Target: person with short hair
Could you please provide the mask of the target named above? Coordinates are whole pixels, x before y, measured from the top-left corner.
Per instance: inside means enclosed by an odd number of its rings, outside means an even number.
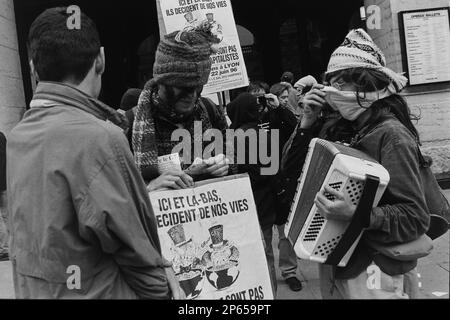
[[[266,83],[262,81],[251,81],[247,89],[247,92],[250,93],[255,96],[258,97],[269,93],[270,89],[270,86]]]
[[[81,29],[67,29],[67,20],[70,16],[65,7],[47,9],[36,18],[30,28],[28,41],[31,71],[39,81],[28,111],[19,123],[10,133],[7,148],[8,173],[7,178],[8,207],[12,237],[10,250],[16,299],[138,299],[158,299],[181,298],[182,294],[171,265],[162,257],[155,219],[145,185],[135,165],[123,130],[127,128],[126,118],[97,99],[100,93],[105,65],[105,55],[95,23],[85,14],[81,13]]]
[[[287,71],[283,73],[280,79],[280,82],[286,82],[292,85],[294,84],[294,74],[292,72],[288,71]]]
[[[297,257],[293,249],[292,245],[287,238],[284,232],[285,224],[286,222],[282,213],[283,206],[279,203],[276,209],[276,219],[274,222],[277,228],[279,239],[278,245],[279,251],[279,266],[283,280],[288,284],[289,288],[293,291],[299,291],[303,288],[301,282],[297,277],[297,269],[298,265],[297,261]],[[293,90],[292,86],[286,82],[282,82],[273,85],[270,89],[270,92],[276,96],[280,104],[278,114],[282,115],[277,117],[280,120],[271,122],[271,128],[275,128],[280,130],[280,154],[281,156],[283,147],[292,133],[297,123],[296,119],[288,106],[289,104],[289,95],[291,90]]]

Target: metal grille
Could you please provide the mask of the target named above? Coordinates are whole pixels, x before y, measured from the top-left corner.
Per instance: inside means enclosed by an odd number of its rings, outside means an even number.
[[[361,181],[350,179],[346,187],[346,191],[349,197],[352,202],[352,204],[357,205],[361,196],[364,185],[365,184]]]
[[[325,218],[320,215],[318,211],[314,216],[305,235],[303,239],[305,241],[315,241],[321,230],[324,224],[325,220]]]
[[[324,256],[328,256],[334,249],[338,243],[342,236],[343,235],[340,235],[332,239],[317,246],[316,250],[314,253],[314,255],[318,256],[319,255],[323,257]]]

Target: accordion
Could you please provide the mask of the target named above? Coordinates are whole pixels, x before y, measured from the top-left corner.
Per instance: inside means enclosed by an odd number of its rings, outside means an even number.
[[[377,205],[389,181],[389,175],[386,169],[363,152],[338,143],[334,143],[316,138],[311,141],[288,218],[285,229],[285,233],[292,244],[296,253],[299,258],[342,267],[346,266],[370,220],[371,209]],[[326,219],[319,213],[314,201],[317,193],[323,192],[325,185],[345,194],[357,208],[350,221]],[[334,196],[325,192],[327,199],[334,201]]]

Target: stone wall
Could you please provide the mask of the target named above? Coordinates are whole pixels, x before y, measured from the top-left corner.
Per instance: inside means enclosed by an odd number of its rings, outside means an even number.
[[[416,126],[423,142],[423,153],[431,156],[434,161],[432,168],[435,174],[440,178],[450,178],[450,84],[433,84],[412,88],[406,88],[402,93],[414,114],[419,114],[421,117]],[[403,68],[398,13],[403,11],[450,6],[450,0],[365,0],[365,6],[376,5],[380,7],[381,19],[381,29],[368,30],[369,33],[385,54],[388,67],[398,72],[404,72]]]
[[[18,44],[14,13],[13,0],[0,0],[0,130],[7,135],[12,128],[19,122],[25,110],[25,101],[21,69],[18,48]]]

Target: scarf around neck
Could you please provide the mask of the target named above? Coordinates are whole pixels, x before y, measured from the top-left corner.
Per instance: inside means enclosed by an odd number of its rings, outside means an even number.
[[[202,141],[202,136],[194,135],[194,121],[202,121],[202,133],[213,127],[201,99],[198,100],[191,115],[187,117],[180,117],[175,111],[172,106],[167,105],[159,96],[157,90],[158,87],[155,81],[150,80],[146,85],[139,99],[138,105],[135,110],[135,119],[133,124],[132,141],[132,145],[134,152],[135,163],[140,170],[152,166],[157,168],[158,162],[158,157],[170,153],[172,148],[180,142],[178,141],[171,141],[171,136],[174,128],[178,127],[188,130],[191,136],[192,145],[196,141]],[[182,163],[183,169],[188,167],[188,164]],[[183,156],[181,153],[180,160]]]

